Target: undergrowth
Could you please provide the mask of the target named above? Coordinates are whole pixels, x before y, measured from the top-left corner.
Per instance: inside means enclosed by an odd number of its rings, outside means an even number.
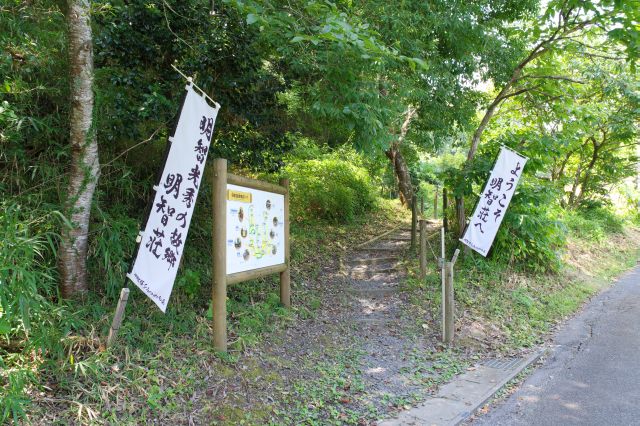
[[[26,415],[29,421],[92,423],[161,421],[171,422],[185,410],[196,409],[192,398],[209,381],[246,373],[239,362],[245,353],[256,349],[264,337],[296,321],[312,318],[321,306],[322,289],[316,284],[322,267],[349,247],[363,241],[407,216],[396,203],[380,200],[375,210],[367,216],[359,215],[346,225],[335,225],[321,221],[292,223],[292,309],[285,309],[279,303],[277,278],[269,277],[231,286],[228,290],[229,352],[226,357],[213,351],[209,308],[210,270],[206,261],[183,264],[166,314],[161,313],[143,294],[133,287],[116,346],[106,351],[102,345],[110,324],[118,284],[117,273],[103,292],[91,292],[84,301],[72,304],[45,304],[49,321],[46,335],[58,343],[45,343],[47,351],[58,346],[58,356],[46,351],[33,359],[33,346],[23,352],[2,347],[4,364],[11,363],[11,368],[2,372],[4,417],[13,416],[18,419]],[[96,228],[110,242],[118,229],[132,226],[129,220],[121,220],[110,229]],[[108,251],[110,245],[93,245],[91,255],[97,259]],[[328,364],[315,373],[333,377],[339,373]],[[301,388],[301,398],[313,397]],[[94,268],[104,268],[107,263],[96,263]],[[118,243],[114,250],[128,250]],[[5,371],[12,371],[10,381]],[[55,293],[55,280],[50,287]]]
[[[639,247],[640,231],[632,223],[604,209],[589,211],[567,211],[560,218],[565,233],[562,237],[567,243],[558,249],[557,255],[561,263],[546,270],[531,268],[526,264],[506,262],[500,257],[461,256],[455,266],[454,284],[456,303],[458,337],[461,345],[483,351],[513,351],[540,343],[555,324],[577,311],[587,299],[603,289],[620,273],[633,265],[640,255]],[[414,292],[412,303],[429,306],[432,318],[440,318],[440,276],[438,271],[433,270],[422,283],[415,276],[408,281],[408,285]]]

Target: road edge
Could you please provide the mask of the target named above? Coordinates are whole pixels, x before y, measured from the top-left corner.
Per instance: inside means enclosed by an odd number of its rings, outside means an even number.
[[[460,413],[452,420],[451,424],[456,426],[459,425],[473,415],[477,409],[481,407],[495,396],[495,394],[527,368],[539,360],[544,355],[548,353],[548,348],[544,348],[537,351],[522,362],[502,380],[493,387],[475,403],[470,409]]]

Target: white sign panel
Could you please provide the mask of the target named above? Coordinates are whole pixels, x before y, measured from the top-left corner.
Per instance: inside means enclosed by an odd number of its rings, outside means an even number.
[[[527,158],[505,147],[502,147],[489,179],[486,184],[476,208],[464,234],[460,241],[485,257],[490,249],[518,183]]]
[[[227,275],[260,268],[278,265],[285,263],[284,195],[228,184],[227,189],[227,222],[226,245],[227,249],[226,260]]]
[[[187,94],[180,115],[174,136],[169,138],[171,145],[159,185],[155,186],[155,196],[150,214],[144,230],[141,234],[141,243],[131,271],[127,276],[164,312],[168,302],[179,266],[202,179],[219,105],[211,107],[203,97],[195,91],[191,85],[186,85]]]

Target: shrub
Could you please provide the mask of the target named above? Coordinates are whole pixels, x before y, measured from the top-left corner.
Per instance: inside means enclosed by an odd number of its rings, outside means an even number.
[[[344,149],[323,155],[316,159],[300,159],[290,158],[289,163],[284,169],[283,174],[290,179],[291,197],[291,214],[295,221],[304,221],[318,219],[336,223],[350,221],[374,207],[376,198],[374,186],[360,156],[353,150]]]
[[[56,304],[50,300],[57,298],[56,271],[54,260],[56,235],[52,230],[59,227],[60,213],[31,210],[27,214],[22,206],[14,202],[0,203],[0,424],[11,416],[15,422],[25,414],[24,407],[29,402],[25,395],[25,389],[37,380],[27,360],[33,360],[34,352],[43,355],[42,360],[64,358],[64,338],[71,330],[81,326],[76,317],[61,303]]]
[[[608,234],[622,233],[624,229],[624,220],[616,215],[608,208],[602,205],[591,205],[589,206],[567,211],[565,215],[565,221],[568,227],[571,229],[572,233],[580,238],[591,241],[599,242],[604,240]]]
[[[51,297],[56,288],[51,267],[44,261],[44,254],[52,243],[50,235],[35,236],[33,230],[42,220],[32,221],[24,219],[21,205],[2,203],[0,207],[0,361],[0,387],[0,423],[11,416],[15,420],[24,415],[23,406],[28,402],[24,395],[24,389],[29,381],[25,371],[19,364],[11,362],[15,357],[13,353],[21,352],[27,337],[37,337],[42,314],[51,309],[52,305],[43,295]]]
[[[538,271],[550,270],[555,271],[559,269],[561,264],[559,252],[566,242],[566,228],[553,210],[555,193],[547,188],[539,186],[533,186],[523,181],[519,187],[508,209],[496,238],[493,248],[495,255],[498,259],[523,266],[527,269]]]

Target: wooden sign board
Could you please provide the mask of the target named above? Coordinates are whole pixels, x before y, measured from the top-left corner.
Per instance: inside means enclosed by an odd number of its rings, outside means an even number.
[[[227,285],[249,280],[276,273],[280,273],[280,301],[285,306],[290,306],[289,235],[289,199],[288,180],[282,179],[279,185],[234,175],[227,173],[227,161],[223,159],[214,159],[213,198],[213,288],[212,295],[214,348],[225,353],[227,349],[226,311]]]
[[[227,274],[231,274],[278,265],[285,264],[284,234],[284,195],[241,186],[227,184],[227,196],[226,270]]]

